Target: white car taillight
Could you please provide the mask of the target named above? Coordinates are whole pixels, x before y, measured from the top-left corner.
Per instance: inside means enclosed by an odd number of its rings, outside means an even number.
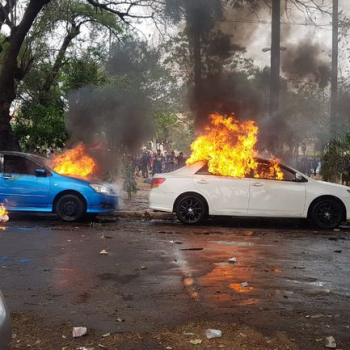
[[[164,178],[153,178],[152,180],[151,187],[152,189],[155,188],[159,187],[162,183],[164,183],[166,179]]]

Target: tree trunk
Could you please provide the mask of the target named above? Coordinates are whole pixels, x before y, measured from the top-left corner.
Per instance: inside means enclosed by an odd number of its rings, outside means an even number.
[[[47,76],[44,84],[41,90],[40,95],[40,101],[39,99],[40,104],[45,105],[49,103],[50,99],[48,99],[48,94],[52,86],[57,78],[59,71],[62,68],[65,55],[68,48],[73,39],[80,33],[79,27],[72,27],[69,31],[63,41],[51,71]]]
[[[50,0],[30,0],[25,11],[23,18],[19,25],[11,30],[11,33],[7,40],[9,45],[5,53],[1,71],[0,72],[0,150],[19,150],[19,145],[13,134],[10,122],[10,108],[12,103],[16,97],[16,87],[15,76],[18,69],[18,64],[17,60],[22,44],[34,21],[43,6],[50,2]]]
[[[193,44],[194,66],[194,81],[195,87],[194,85],[195,111],[196,115],[195,122],[195,132],[199,132],[205,124],[205,120],[201,106],[202,106],[201,100],[202,96],[202,69],[201,46],[201,36],[199,30],[196,28],[193,33]]]
[[[332,31],[332,60],[331,83],[331,90],[330,113],[330,136],[332,140],[337,136],[338,130],[337,102],[338,98],[338,46],[339,19],[338,16],[338,0],[333,0],[333,8]]]
[[[279,113],[280,107],[280,42],[280,17],[281,13],[280,6],[280,0],[272,0],[272,24],[271,31],[272,29],[271,38],[271,66],[270,89],[269,114],[270,120],[273,122],[270,124],[274,124],[274,120],[280,117]],[[269,135],[270,144],[269,147],[272,152],[276,153],[280,147],[280,140],[279,140],[276,132],[274,132]]]

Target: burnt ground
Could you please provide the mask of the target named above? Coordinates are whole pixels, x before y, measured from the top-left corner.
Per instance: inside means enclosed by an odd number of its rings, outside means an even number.
[[[90,349],[193,349],[325,349],[325,337],[334,336],[338,349],[350,349],[350,234],[346,229],[339,231],[316,231],[300,221],[220,219],[209,221],[206,225],[193,227],[182,225],[173,219],[156,218],[124,212],[118,217],[102,218],[95,223],[63,224],[55,218],[38,216],[11,216],[11,221],[0,227],[0,286],[11,310],[14,328],[13,349],[35,348],[40,350],[85,348]],[[144,209],[146,189],[142,188],[138,197],[126,205],[126,209]],[[87,326],[89,334],[81,338],[72,339],[72,326]],[[222,329],[223,337],[207,340],[204,333],[207,328]],[[189,342],[200,339],[203,343],[195,345]],[[236,257],[236,263],[232,264],[227,260]],[[109,255],[99,255],[104,248]]]

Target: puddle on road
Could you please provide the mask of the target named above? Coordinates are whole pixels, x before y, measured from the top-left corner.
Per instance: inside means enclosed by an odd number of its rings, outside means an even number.
[[[289,281],[298,284],[304,284],[312,286],[320,287],[324,287],[331,284],[328,284],[330,283],[319,281],[306,281],[298,280],[286,279]]]
[[[215,307],[224,307],[224,305],[248,305],[257,304],[261,301],[257,297],[258,288],[255,286],[241,284],[251,280],[253,269],[240,268],[238,264],[229,264],[228,259],[232,254],[232,246],[250,246],[254,244],[247,242],[217,241],[213,241],[209,243],[223,245],[220,248],[216,245],[216,249],[212,247],[203,249],[201,253],[204,259],[219,259],[204,265],[204,271],[197,264],[199,258],[181,249],[175,249],[175,254],[177,263],[183,275],[182,282],[185,289],[190,298],[199,301],[213,305]],[[250,255],[251,261],[256,259],[256,255],[253,251]],[[240,260],[239,252],[236,257]],[[247,296],[252,292],[253,296]]]
[[[252,246],[255,245],[251,242],[246,242],[228,241],[210,241],[210,243],[223,245],[236,246],[243,247],[248,246]]]

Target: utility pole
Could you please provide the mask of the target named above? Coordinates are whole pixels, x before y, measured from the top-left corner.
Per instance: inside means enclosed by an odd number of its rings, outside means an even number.
[[[332,26],[332,60],[331,83],[331,90],[330,113],[330,136],[332,140],[337,136],[338,128],[338,110],[337,112],[338,106],[337,107],[338,99],[338,37],[339,31],[338,0],[333,0]]]
[[[280,32],[281,22],[280,24],[281,9],[280,0],[272,0],[272,16],[271,39],[271,66],[270,89],[269,114],[270,118],[275,118],[280,108],[280,60],[281,56],[280,37]],[[275,149],[279,146],[279,141],[275,137],[272,147],[272,151],[278,151]]]

